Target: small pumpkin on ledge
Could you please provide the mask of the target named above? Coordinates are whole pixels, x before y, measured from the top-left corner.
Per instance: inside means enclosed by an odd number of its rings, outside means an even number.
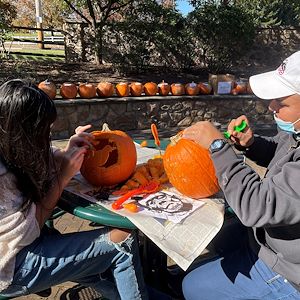
[[[65,99],[75,99],[78,91],[78,88],[76,84],[68,82],[66,82],[62,84],[60,88],[60,95]]]
[[[94,84],[90,83],[81,83],[78,88],[78,92],[81,98],[85,98],[88,99],[96,97],[96,88]]]
[[[99,82],[97,86],[96,91],[99,97],[111,97],[113,95],[114,91],[114,85],[110,82]]]
[[[150,96],[154,96],[156,95],[158,91],[158,87],[156,83],[152,82],[148,82],[144,84],[144,89],[145,95]]]
[[[179,83],[173,83],[171,86],[171,91],[172,95],[176,96],[180,96],[185,94],[185,88],[183,84]]]
[[[129,96],[130,88],[129,89],[129,84],[126,82],[121,82],[116,85],[116,92],[119,97],[125,97]]]
[[[55,84],[51,81],[47,79],[46,80],[41,82],[38,84],[38,88],[42,90],[47,94],[50,99],[55,99],[57,93]]]
[[[86,154],[80,171],[83,177],[91,184],[97,186],[113,186],[127,180],[135,169],[137,160],[137,155],[135,146],[133,140],[124,132],[120,130],[110,130],[106,122],[103,126],[102,130],[92,132],[95,138],[94,145],[95,149],[89,149]]]
[[[160,95],[165,96],[169,94],[170,92],[170,85],[162,80],[163,81],[159,83],[158,86],[158,91]]]

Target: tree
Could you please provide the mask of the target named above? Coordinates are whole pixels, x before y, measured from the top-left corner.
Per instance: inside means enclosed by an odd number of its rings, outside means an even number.
[[[3,49],[4,55],[7,57],[8,53],[5,46],[5,42],[8,38],[11,31],[10,27],[13,19],[15,17],[16,13],[15,7],[9,2],[4,0],[0,0],[0,43]]]
[[[255,28],[251,16],[237,6],[216,4],[206,4],[191,12],[188,16],[188,23],[195,36],[201,43],[202,54],[201,55],[202,59],[212,72],[223,72],[230,68],[233,62],[242,56],[245,50],[246,50],[253,44],[255,33]]]
[[[103,38],[105,27],[110,25],[116,20],[121,20],[123,10],[135,1],[133,0],[82,0],[77,2],[77,5],[72,3],[74,1],[64,0],[65,3],[76,13],[81,17],[83,21],[87,23],[90,27],[93,33],[94,37],[94,43],[95,59],[97,64],[103,64]]]
[[[274,26],[278,25],[289,26],[300,26],[300,1],[288,0],[255,0],[251,1],[243,0],[236,0],[236,4],[252,15],[257,26]]]
[[[250,1],[246,0],[226,0],[228,1],[220,0],[191,0],[189,1],[195,8],[200,8],[208,4],[217,5],[228,5],[239,7],[247,13],[252,15],[254,21],[256,26],[275,26],[279,25],[292,26],[300,26],[300,1],[290,0],[254,0]]]
[[[172,7],[161,6],[156,0],[144,0],[142,1],[135,1],[126,12],[122,21],[115,23],[112,29],[113,35],[118,42],[116,46],[108,52],[113,55],[112,58],[115,63],[122,63],[122,65],[134,65],[142,68],[149,65],[170,66],[190,66],[193,62],[192,57],[194,52],[191,41],[186,29],[184,17]]]
[[[61,29],[64,22],[64,17],[68,15],[69,12],[67,7],[63,0],[43,0],[42,5],[43,23],[44,27],[50,28]],[[34,0],[13,0],[12,2],[16,6],[17,14],[18,18],[13,19],[13,26],[32,27],[36,27],[35,11],[36,9]]]

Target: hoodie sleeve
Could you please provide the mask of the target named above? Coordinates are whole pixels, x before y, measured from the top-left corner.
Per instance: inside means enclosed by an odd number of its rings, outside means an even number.
[[[212,157],[220,186],[223,191],[227,201],[243,224],[250,227],[275,226],[300,223],[300,216],[299,212],[300,206],[300,185],[298,180],[300,172],[300,159],[295,161],[289,161],[287,157],[283,157],[274,167],[271,174],[261,180],[259,176],[254,170],[244,163],[242,159],[238,157],[229,144],[221,150],[212,154]]]

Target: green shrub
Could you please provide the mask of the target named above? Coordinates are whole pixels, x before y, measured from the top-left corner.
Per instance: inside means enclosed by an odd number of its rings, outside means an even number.
[[[245,13],[241,8],[234,6],[213,4],[209,3],[200,7],[189,14],[187,20],[195,37],[200,43],[200,51],[199,56],[202,62],[206,65],[210,72],[226,72],[232,65],[234,61],[238,60],[253,43],[255,35],[255,27],[250,14]]]

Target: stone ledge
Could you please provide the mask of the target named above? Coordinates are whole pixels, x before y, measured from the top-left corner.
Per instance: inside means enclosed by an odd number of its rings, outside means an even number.
[[[202,100],[200,101],[218,100],[259,100],[255,95],[236,95],[226,94],[224,95],[201,95],[191,96],[187,95],[177,96],[172,95],[164,96],[158,96],[160,95],[152,96],[148,96],[144,95],[140,96],[136,96],[120,97],[116,96],[104,98],[100,98],[100,97],[88,99],[80,98],[71,99],[55,98],[55,104],[58,106],[64,105],[79,104],[85,104],[83,105],[94,103],[117,103],[147,101],[151,102],[154,101],[173,101],[184,100],[195,101]]]

